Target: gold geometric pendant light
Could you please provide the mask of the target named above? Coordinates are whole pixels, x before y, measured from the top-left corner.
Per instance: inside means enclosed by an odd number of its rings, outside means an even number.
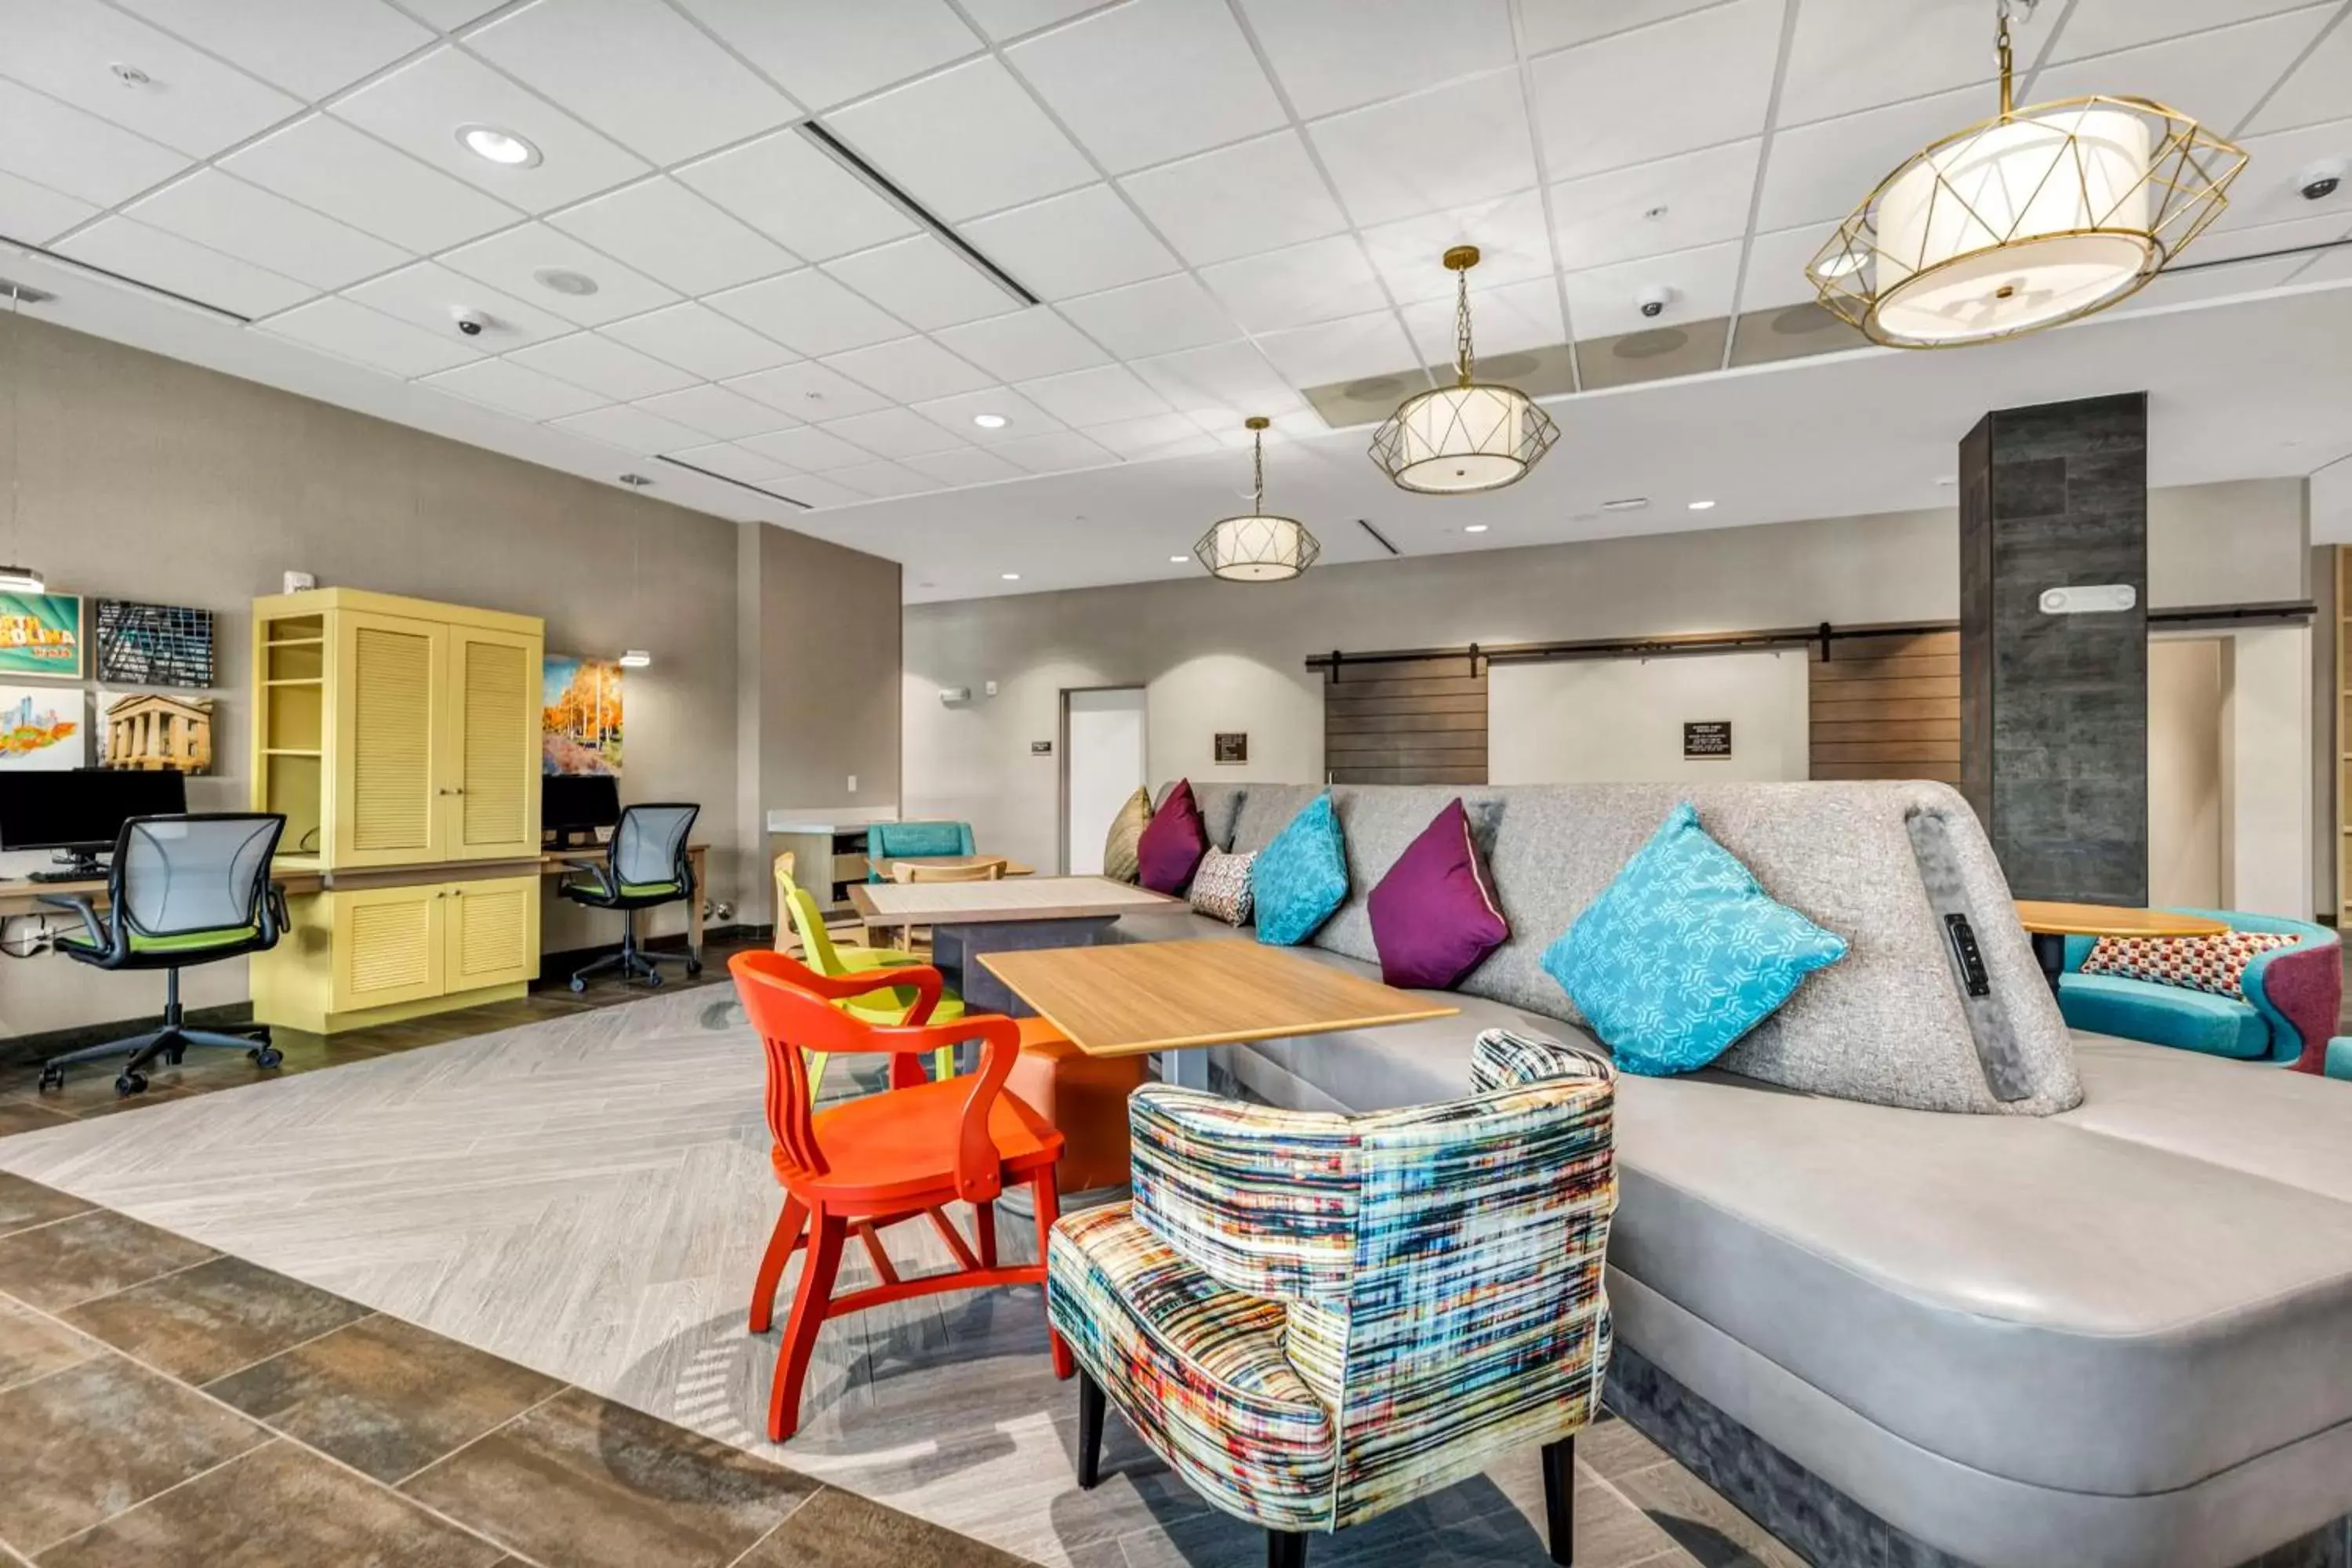
[[[2009,26],[2015,0],[1998,0],[1997,39],[2001,96],[1998,117],[1932,142],[1881,182],[1807,267],[1822,305],[1878,342],[1896,347],[1936,348],[1998,341],[2087,316],[2137,292],[2218,217],[2247,155],[2184,114],[2146,98],[2095,95],[2013,109]]]
[[[1244,426],[1253,433],[1254,468],[1253,510],[1248,515],[1225,518],[1213,524],[1195,545],[1194,553],[1212,574],[1226,581],[1261,583],[1285,581],[1300,575],[1318,559],[1320,547],[1311,533],[1295,519],[1265,514],[1264,504],[1263,433],[1271,423],[1265,416],[1250,416]]]
[[[1374,435],[1370,453],[1398,487],[1417,493],[1464,494],[1501,489],[1525,477],[1558,438],[1558,428],[1550,417],[1526,395],[1512,386],[1475,383],[1466,279],[1481,257],[1475,247],[1459,246],[1444,252],[1444,265],[1457,274],[1457,384],[1420,394],[1405,401]]]

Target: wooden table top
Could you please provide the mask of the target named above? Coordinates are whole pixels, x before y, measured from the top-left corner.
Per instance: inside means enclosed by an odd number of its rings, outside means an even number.
[[[1142,888],[1098,877],[1031,877],[1015,880],[929,883],[851,883],[847,890],[852,904],[868,925],[940,925],[1102,918],[1185,907],[1183,901]]]
[[[979,954],[978,961],[1089,1056],[1113,1057],[1398,1024],[1454,1016],[1458,1010],[1254,941],[1207,939]]]
[[[905,857],[868,858],[868,866],[886,881],[894,879],[894,868],[900,864],[938,867],[962,867],[995,860],[1003,861],[1003,877],[1026,877],[1034,874],[1034,868],[1004,857],[980,855],[950,855]]]
[[[2221,934],[2230,929],[2225,921],[2207,917],[2155,910],[2057,901],[2018,900],[2015,907],[2024,930],[2033,934],[2130,938],[2181,937]]]

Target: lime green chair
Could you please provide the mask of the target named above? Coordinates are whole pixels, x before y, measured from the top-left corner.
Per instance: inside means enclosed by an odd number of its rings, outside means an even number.
[[[798,937],[803,951],[813,955],[820,944],[829,951],[828,965],[837,961],[839,967],[820,967],[814,956],[809,959],[810,966],[826,973],[860,973],[880,968],[921,966],[929,960],[911,952],[889,948],[835,944],[821,917],[803,929],[803,918],[793,899],[800,889],[794,877],[795,858],[792,851],[783,851],[775,857],[773,869],[778,909],[784,912],[785,921]],[[782,929],[777,935],[777,951],[790,951]]]
[[[854,966],[846,961],[849,954],[861,952],[879,953],[887,950],[862,950],[835,946],[814,899],[807,890],[793,885],[785,900],[793,924],[802,938],[804,964],[818,973],[835,978],[892,965],[879,963]],[[912,986],[905,986],[842,1000],[835,1005],[870,1025],[887,1027],[902,1025],[918,1001]],[[928,1021],[935,1026],[962,1018],[966,1006],[953,988],[946,988]],[[955,1048],[943,1046],[933,1052],[934,1081],[942,1081],[955,1075]],[[821,1088],[828,1053],[811,1052],[808,1074],[813,1100]]]

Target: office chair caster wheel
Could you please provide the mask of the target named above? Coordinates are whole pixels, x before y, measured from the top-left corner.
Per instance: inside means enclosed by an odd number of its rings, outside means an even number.
[[[62,1088],[65,1077],[62,1067],[44,1065],[39,1078],[38,1088],[41,1091]]]
[[[174,1067],[182,1065],[184,1055],[184,1047],[174,1047],[166,1051],[164,1058],[167,1064]]]
[[[115,1089],[119,1097],[126,1098],[145,1092],[149,1083],[144,1075],[135,1071],[126,1070],[115,1079]]]
[[[685,973],[690,978],[698,976],[703,971],[704,966],[698,959],[689,959],[685,965]]]
[[[587,987],[585,980],[575,976],[569,981],[569,989],[575,994],[583,994]]]
[[[277,1068],[283,1062],[282,1053],[270,1046],[263,1045],[251,1049],[248,1054],[258,1068],[268,1069]]]
[[[664,982],[663,977],[657,970],[646,973],[645,980],[646,986],[650,989],[657,989],[661,987]]]

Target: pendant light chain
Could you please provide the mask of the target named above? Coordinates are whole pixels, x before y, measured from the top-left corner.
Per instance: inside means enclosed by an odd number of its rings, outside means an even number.
[[[1253,511],[1263,514],[1265,488],[1263,457],[1263,430],[1253,430],[1254,466],[1254,479]]]
[[[1470,310],[1467,299],[1467,268],[1457,269],[1457,357],[1458,384],[1465,388],[1474,383],[1474,356]]]

